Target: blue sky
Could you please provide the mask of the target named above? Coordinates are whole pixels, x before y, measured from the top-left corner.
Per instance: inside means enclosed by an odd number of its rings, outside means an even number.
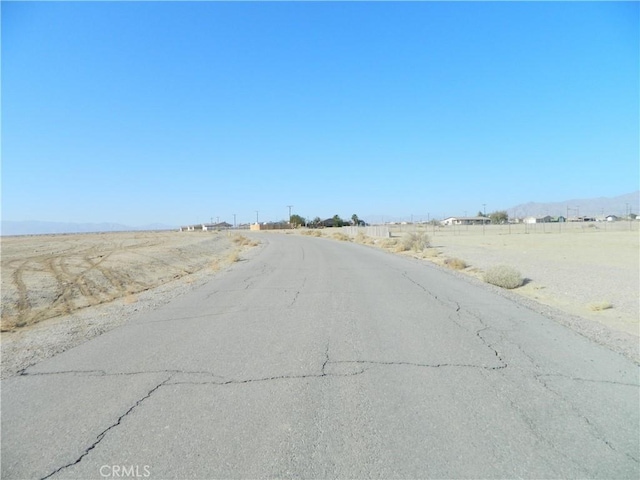
[[[340,216],[437,217],[503,209],[525,202],[622,195],[639,189],[639,3],[489,3],[195,2],[2,3],[2,217],[6,220],[186,224],[214,220],[256,221],[287,218],[289,205],[301,216]]]

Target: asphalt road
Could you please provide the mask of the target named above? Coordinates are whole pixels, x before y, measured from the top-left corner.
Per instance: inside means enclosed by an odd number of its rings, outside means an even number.
[[[323,239],[277,234],[263,234],[260,250],[200,288],[95,339],[34,366],[2,383],[2,478],[182,478],[579,478],[636,479],[640,477],[639,366],[558,324],[491,291],[414,260],[363,246]]]

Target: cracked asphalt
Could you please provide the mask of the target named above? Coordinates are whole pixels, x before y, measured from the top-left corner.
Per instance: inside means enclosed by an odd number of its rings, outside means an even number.
[[[506,298],[423,263],[364,246],[302,236],[263,233],[261,250],[196,290],[77,347],[28,368],[2,382],[2,479],[82,479],[128,477],[170,479],[239,478],[640,478],[639,365]]]

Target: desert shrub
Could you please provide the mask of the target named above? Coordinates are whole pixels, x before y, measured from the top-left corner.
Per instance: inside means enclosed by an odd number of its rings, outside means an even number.
[[[228,262],[230,263],[234,263],[239,261],[240,260],[240,256],[238,251],[232,251],[227,258]]]
[[[248,238],[238,234],[237,234],[232,237],[231,241],[235,244],[239,246],[251,246],[251,247],[259,245],[259,242],[255,240],[251,240]]]
[[[383,248],[392,248],[396,246],[397,245],[397,241],[396,239],[388,238],[384,238],[386,239],[382,239],[379,243],[379,246]]]
[[[597,302],[593,302],[588,304],[588,308],[592,311],[600,311],[609,309],[613,308],[613,306],[610,302],[606,301],[599,301]]]
[[[232,242],[240,246],[248,245],[251,241],[249,239],[241,235],[234,235],[232,238]]]
[[[464,269],[468,266],[466,262],[464,260],[457,258],[447,258],[444,262],[446,266],[447,266],[452,269],[456,270],[460,270]]]
[[[370,245],[374,243],[373,239],[362,232],[358,232],[355,238],[355,242],[363,244]]]
[[[304,235],[306,235],[316,237],[320,237],[322,236],[322,232],[318,230],[307,230],[300,232]]]
[[[342,241],[351,241],[350,237],[347,235],[343,233],[339,232],[335,232],[332,234],[332,238]]]
[[[412,250],[415,252],[420,252],[426,249],[430,246],[430,239],[428,235],[424,232],[416,232],[412,233],[409,233],[403,236],[401,242],[403,249],[402,251]]]
[[[501,265],[492,267],[485,272],[483,277],[485,282],[507,289],[513,289],[521,286],[524,281],[519,271],[512,267],[504,265]]]
[[[397,243],[392,247],[393,251],[397,253],[402,252],[409,250],[410,246],[406,243],[401,241]]]
[[[430,249],[426,249],[423,253],[423,257],[426,258],[434,258],[439,256],[441,252],[438,250],[434,248],[428,248]]]

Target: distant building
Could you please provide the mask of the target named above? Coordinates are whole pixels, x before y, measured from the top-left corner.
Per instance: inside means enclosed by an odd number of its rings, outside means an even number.
[[[542,223],[550,223],[554,220],[553,219],[552,217],[547,215],[548,216],[540,217],[535,217],[531,216],[523,218],[523,223],[529,224]]]
[[[221,223],[209,224],[203,224],[202,227],[203,230],[206,231],[225,230],[232,227],[232,225],[226,222],[219,222]]]
[[[487,224],[491,223],[491,219],[487,217],[449,217],[441,221],[442,224],[447,226],[456,225],[480,225]]]
[[[180,226],[180,231],[213,231],[224,230],[228,229],[232,227],[232,225],[226,222],[219,222],[221,223],[199,224],[184,226]]]

